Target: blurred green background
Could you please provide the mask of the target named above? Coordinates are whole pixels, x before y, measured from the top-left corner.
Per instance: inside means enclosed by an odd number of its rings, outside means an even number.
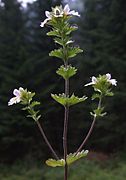
[[[119,85],[114,90],[115,96],[111,98],[106,99],[105,103],[107,116],[97,121],[94,131],[88,142],[84,148],[96,153],[91,153],[88,158],[76,163],[71,169],[70,180],[124,180],[126,175],[126,158],[125,154],[126,148],[126,121],[125,123],[126,86],[126,15],[125,11],[126,7],[126,0],[45,0],[37,0],[24,7],[16,0],[0,0],[0,179],[5,180],[61,180],[63,175],[62,171],[45,167],[43,162],[51,156],[50,152],[42,139],[35,123],[29,118],[25,118],[25,113],[21,111],[21,106],[8,107],[7,102],[12,96],[12,92],[14,88],[23,87],[36,92],[36,100],[41,101],[41,105],[42,123],[49,139],[59,155],[63,154],[62,147],[63,117],[64,112],[62,107],[51,99],[50,93],[62,93],[64,88],[64,81],[55,72],[62,63],[59,59],[51,58],[47,54],[56,47],[52,39],[46,36],[49,29],[40,27],[40,23],[45,19],[45,10],[50,10],[52,6],[68,3],[72,9],[80,12],[82,18],[73,18],[72,23],[79,26],[79,30],[72,34],[75,40],[75,44],[80,46],[85,52],[70,61],[70,63],[78,68],[78,72],[76,76],[71,79],[71,91],[80,96],[86,95],[90,97],[91,93],[90,88],[84,88],[84,84],[89,82],[91,76],[110,72],[113,78],[117,79]],[[92,121],[90,113],[94,105],[89,98],[85,103],[71,108],[70,113],[68,141],[68,146],[69,152],[74,152],[82,141],[83,137],[86,133]],[[99,158],[101,151],[102,155]]]

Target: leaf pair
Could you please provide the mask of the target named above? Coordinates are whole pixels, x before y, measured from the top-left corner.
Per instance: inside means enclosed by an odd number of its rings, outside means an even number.
[[[67,59],[67,60],[74,57],[78,54],[83,52],[83,50],[82,50],[78,47],[68,47],[66,51],[64,53],[64,49],[62,48],[57,49],[50,52],[49,55],[50,56],[59,58],[63,60],[63,61]]]
[[[71,106],[85,101],[87,98],[88,97],[84,96],[80,98],[76,96],[75,96],[73,93],[71,97],[67,96],[63,93],[58,95],[56,94],[51,94],[52,98],[59,103],[65,107],[68,106],[66,107],[70,107]]]
[[[69,65],[66,67],[63,65],[61,66],[60,67],[56,72],[58,75],[62,76],[65,80],[70,78],[71,77],[76,74],[77,70],[76,68],[71,66],[72,65]]]
[[[83,157],[87,156],[88,152],[88,150],[84,151],[83,149],[82,151],[77,153],[78,154],[74,153],[69,153],[71,154],[67,155],[67,159],[66,162],[67,160],[67,165],[69,165],[73,163]],[[46,162],[47,165],[53,167],[59,167],[57,166],[61,167],[64,167],[65,165],[65,160],[63,159],[58,160],[52,159],[48,159]]]

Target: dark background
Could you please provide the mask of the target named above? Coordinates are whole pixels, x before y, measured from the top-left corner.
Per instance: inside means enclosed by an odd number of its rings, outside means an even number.
[[[41,136],[34,121],[30,118],[26,118],[26,114],[21,111],[20,105],[16,105],[8,107],[7,103],[12,96],[12,90],[19,87],[28,88],[28,90],[36,92],[36,99],[42,103],[40,107],[42,116],[41,122],[51,143],[54,147],[59,155],[62,154],[63,113],[63,108],[52,99],[50,93],[62,93],[64,90],[64,81],[55,72],[62,62],[58,59],[48,57],[49,52],[55,48],[52,38],[45,36],[49,29],[40,27],[40,23],[45,19],[45,10],[50,10],[52,6],[61,4],[61,0],[38,0],[24,8],[15,0],[2,0],[0,7],[0,162],[9,163],[26,156],[29,154],[33,157],[45,159],[50,153]],[[73,24],[77,24],[79,28],[78,32],[73,33],[74,39],[76,39],[75,44],[80,46],[85,52],[70,61],[70,63],[78,68],[78,74],[71,79],[71,93],[73,92],[80,97],[84,95],[91,96],[91,88],[84,88],[84,84],[89,82],[91,76],[110,72],[113,78],[117,79],[118,83],[118,87],[113,89],[115,96],[107,99],[104,103],[108,114],[104,118],[98,119],[94,131],[85,148],[86,149],[108,153],[114,153],[126,150],[126,123],[125,119],[126,89],[126,28],[126,0],[77,0],[75,1],[67,1],[73,9],[77,10],[81,14],[81,18],[73,18]],[[69,152],[74,152],[82,141],[83,137],[87,132],[92,120],[89,113],[94,105],[89,98],[86,102],[71,108],[70,112],[69,129],[68,134]]]

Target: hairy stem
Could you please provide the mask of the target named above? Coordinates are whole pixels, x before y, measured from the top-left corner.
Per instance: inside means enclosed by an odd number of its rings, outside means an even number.
[[[96,116],[94,116],[94,118],[90,128],[85,138],[80,146],[76,152],[76,154],[81,151],[81,150],[87,141],[91,134],[93,130],[96,120]]]
[[[64,180],[67,180],[68,176],[68,172],[67,157],[67,138],[68,124],[69,109],[69,107],[65,106],[64,122],[64,128],[63,137],[63,141],[64,155],[65,164],[64,171]],[[67,80],[69,79],[65,80],[65,95],[68,96],[69,94],[69,80]],[[67,63],[65,63],[65,67],[67,67]]]
[[[83,147],[86,143],[92,132],[93,131],[96,120],[97,116],[95,114],[93,120],[93,121],[87,134],[83,141],[79,147],[76,152],[76,154],[81,151]],[[100,108],[101,107],[102,95],[101,95],[99,99],[98,106],[97,108]]]
[[[39,121],[36,121],[36,122],[41,133],[47,145],[54,156],[58,161],[59,158],[54,150],[48,140],[41,125]]]

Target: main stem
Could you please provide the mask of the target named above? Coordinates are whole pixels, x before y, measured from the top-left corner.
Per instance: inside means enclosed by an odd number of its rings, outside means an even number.
[[[69,109],[69,107],[65,106],[64,122],[64,128],[63,137],[63,141],[64,155],[65,164],[64,171],[64,180],[67,180],[68,176],[68,172],[67,157],[67,138],[68,124]],[[65,95],[68,96],[69,94],[69,79],[66,79],[65,82]],[[65,62],[65,67],[67,67],[67,62]]]
[[[52,147],[47,138],[41,125],[38,120],[36,122],[41,133],[47,145],[54,156],[58,161],[59,158]]]

